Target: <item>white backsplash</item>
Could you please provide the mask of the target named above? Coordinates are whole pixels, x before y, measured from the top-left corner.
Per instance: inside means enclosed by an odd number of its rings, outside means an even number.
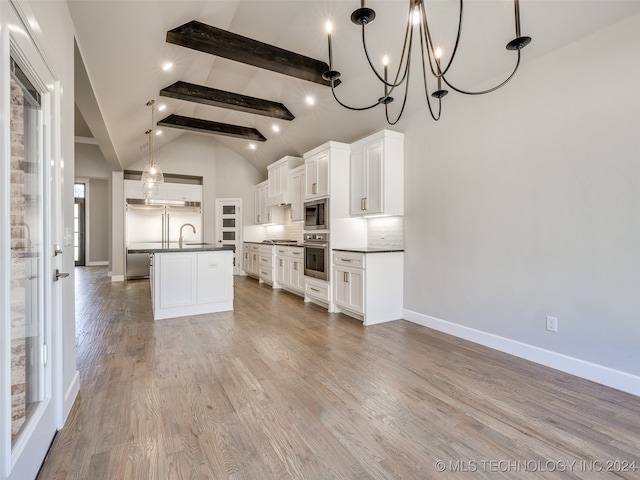
[[[303,239],[303,222],[290,222],[284,225],[272,225],[266,226],[266,239],[270,240],[279,239],[288,239],[297,241],[301,243]],[[285,218],[288,218],[288,211],[285,209]]]
[[[403,225],[403,217],[395,216],[391,217],[368,218],[368,248],[404,248]]]

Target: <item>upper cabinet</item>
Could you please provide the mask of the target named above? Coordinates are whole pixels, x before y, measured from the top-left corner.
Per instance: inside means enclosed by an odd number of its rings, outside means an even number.
[[[404,134],[387,130],[383,130],[351,144],[350,195],[350,212],[352,216],[369,215],[393,215],[402,216],[404,212],[404,189],[403,154]]]
[[[291,210],[290,208],[291,216],[291,221],[300,221],[304,220],[304,207],[305,195],[304,191],[305,185],[305,166],[303,165],[290,171],[290,177],[289,184],[290,188]]]
[[[291,170],[303,164],[303,158],[291,156],[287,156],[267,166],[268,174],[268,186],[267,205],[279,205],[292,203],[290,187],[290,174]]]
[[[348,152],[349,146],[338,142],[328,142],[304,154],[305,170],[305,199],[308,200],[329,196],[331,192],[331,169],[332,162],[339,161],[344,151]]]
[[[273,223],[282,224],[284,219],[283,210],[281,207],[272,207],[267,204],[268,190],[268,180],[254,186],[255,215],[254,219],[256,224],[269,224]]]
[[[202,185],[164,182],[159,187],[159,194],[150,198],[158,201],[177,201],[202,202]],[[145,199],[142,193],[142,185],[140,180],[124,179],[124,189],[125,199]]]

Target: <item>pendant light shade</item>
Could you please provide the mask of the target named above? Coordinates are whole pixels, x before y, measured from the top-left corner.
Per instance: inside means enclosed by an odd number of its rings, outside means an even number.
[[[164,181],[164,177],[161,169],[154,161],[153,155],[154,153],[153,143],[154,133],[154,122],[155,100],[150,100],[146,105],[151,107],[151,128],[145,132],[149,138],[148,142],[149,148],[148,162],[143,171],[141,176],[142,186],[142,193],[145,198],[153,197],[159,195],[159,187]]]

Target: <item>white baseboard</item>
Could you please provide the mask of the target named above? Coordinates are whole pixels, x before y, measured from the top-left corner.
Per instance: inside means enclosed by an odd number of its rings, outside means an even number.
[[[114,282],[124,282],[125,280],[125,276],[123,275],[112,275],[111,277],[111,281]]]
[[[86,266],[108,266],[110,262],[106,261],[96,261],[94,262],[88,262],[87,261]]]
[[[65,394],[64,401],[63,410],[62,425],[60,425],[60,429],[64,425],[79,392],[80,388],[79,372],[76,370],[74,377]]]
[[[610,387],[635,395],[640,396],[640,377],[604,366],[586,361],[503,337],[405,309],[403,313],[403,318],[411,322],[479,344],[506,353],[570,374]]]

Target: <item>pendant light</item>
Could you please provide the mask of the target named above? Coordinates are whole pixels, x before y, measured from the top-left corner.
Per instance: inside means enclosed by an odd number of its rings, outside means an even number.
[[[149,136],[148,143],[149,149],[148,162],[142,173],[141,179],[142,183],[142,193],[145,198],[153,197],[159,195],[159,187],[164,181],[164,177],[161,169],[154,161],[153,155],[154,153],[153,143],[154,133],[154,123],[155,101],[152,99],[145,104],[151,107],[151,128],[145,132]]]

